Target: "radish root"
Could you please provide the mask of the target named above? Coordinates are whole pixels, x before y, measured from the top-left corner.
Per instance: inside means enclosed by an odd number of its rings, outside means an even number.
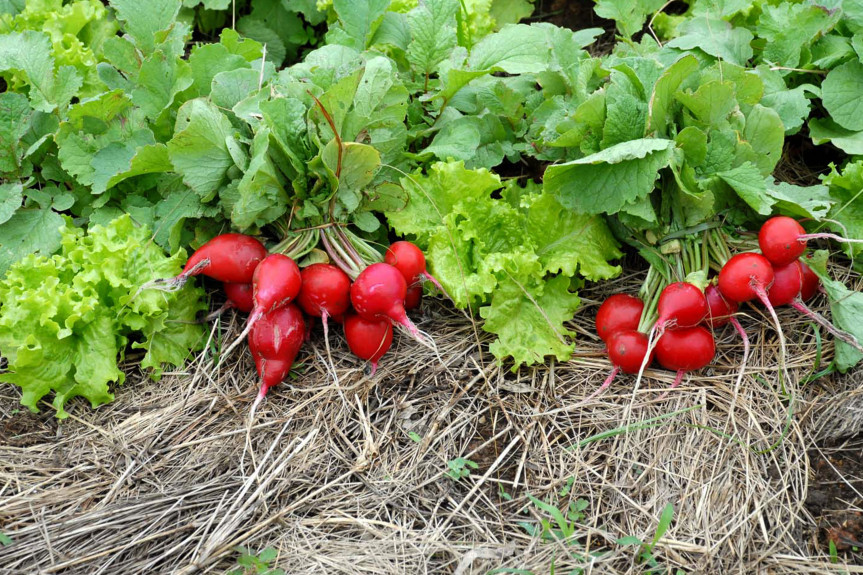
[[[863,347],[853,335],[838,329],[832,323],[822,316],[808,307],[799,298],[789,303],[792,307],[812,320],[816,323],[821,326],[837,339],[847,344],[863,354]]]

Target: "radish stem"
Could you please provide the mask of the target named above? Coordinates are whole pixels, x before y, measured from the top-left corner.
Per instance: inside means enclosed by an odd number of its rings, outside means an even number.
[[[744,375],[750,349],[750,345],[748,335],[739,322],[735,317],[731,317],[729,322],[733,325],[743,341],[744,352],[735,386],[735,390],[738,389]]]
[[[825,318],[816,312],[812,310],[801,301],[797,299],[789,303],[792,307],[812,320],[824,328],[837,339],[847,344],[857,350],[863,353],[863,348],[854,336],[835,327]]]

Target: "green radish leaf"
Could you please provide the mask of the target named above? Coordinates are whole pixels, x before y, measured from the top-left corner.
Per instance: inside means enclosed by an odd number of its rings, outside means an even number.
[[[830,306],[832,323],[838,328],[854,336],[858,342],[863,341],[863,293],[850,290],[842,283],[832,279],[829,275],[827,269],[827,262],[829,254],[826,250],[818,250],[807,262],[814,272],[818,275],[830,301]],[[844,342],[837,341],[835,363],[838,370],[843,374],[858,364],[863,358],[863,354]]]
[[[822,102],[834,121],[845,129],[858,131],[863,129],[863,99],[859,98],[863,90],[863,64],[858,61],[852,61],[837,67],[830,71],[822,83]]]

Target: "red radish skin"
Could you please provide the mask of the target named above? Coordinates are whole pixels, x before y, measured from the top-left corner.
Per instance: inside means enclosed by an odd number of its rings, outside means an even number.
[[[708,326],[715,329],[723,326],[729,323],[739,308],[737,302],[731,302],[723,297],[718,287],[713,284],[709,284],[705,289],[704,295],[708,305],[708,314],[704,321]]]
[[[221,358],[228,357],[235,347],[248,335],[255,324],[265,314],[285,306],[299,295],[302,283],[301,273],[296,263],[289,257],[282,254],[270,254],[256,267],[252,280],[254,305],[244,330],[221,354]]]
[[[780,341],[780,366],[786,377],[788,377],[785,358],[785,342],[784,333],[775,310],[768,297],[767,292],[775,280],[775,275],[769,260],[763,256],[755,253],[742,253],[734,256],[727,261],[719,273],[718,280],[718,286],[724,297],[734,302],[741,303],[755,299],[759,299],[771,315]],[[745,332],[740,326],[735,326],[744,338]]]
[[[675,282],[665,287],[661,293],[657,305],[658,317],[647,336],[651,349],[667,330],[672,330],[697,326],[708,316],[708,302],[703,292],[696,285],[686,282]],[[640,383],[641,375],[646,365],[645,363],[639,372],[636,384]]]
[[[795,219],[785,216],[777,216],[767,220],[762,226],[759,232],[759,245],[764,256],[775,265],[779,266],[788,264],[799,258],[805,250],[807,240],[819,238],[830,239],[845,243],[859,243],[863,240],[849,239],[830,233],[817,233],[807,234],[802,226]]]
[[[708,303],[704,294],[697,286],[686,282],[675,282],[667,286],[660,295],[657,307],[659,316],[656,323],[660,330],[693,327],[702,322],[708,313]]]
[[[711,362],[715,355],[715,341],[709,330],[702,326],[697,326],[665,332],[659,339],[656,348],[656,359],[664,368],[678,372],[675,380],[671,387],[660,397],[663,398],[680,384],[685,373],[703,368]]]
[[[800,260],[796,260],[801,269],[802,285],[800,293],[800,299],[805,302],[810,300],[817,292],[820,286],[820,279],[804,261]]]
[[[349,314],[344,321],[344,331],[349,348],[354,355],[371,363],[371,370],[370,375],[374,375],[381,357],[390,349],[393,339],[393,331],[391,322],[386,319],[377,319],[369,320],[355,314]]]
[[[729,301],[723,297],[718,287],[713,284],[709,284],[705,290],[705,296],[708,302],[709,311],[708,316],[705,320],[705,324],[713,329],[723,326],[731,322],[743,341],[743,354],[738,374],[737,385],[739,385],[745,372],[750,348],[748,336],[743,328],[735,316],[739,309],[739,305],[735,302]]]
[[[649,365],[653,360],[653,353],[648,359],[647,354],[649,348],[647,335],[634,329],[617,330],[609,338],[607,347],[609,359],[614,367],[602,385],[595,391],[576,405],[586,404],[606,390],[621,371],[630,374],[638,373],[642,368],[642,364]]]
[[[406,311],[409,311],[420,307],[422,301],[423,289],[422,285],[414,285],[407,288],[405,302],[404,306]]]
[[[440,291],[446,295],[446,292],[438,281],[427,270],[425,257],[422,251],[415,245],[407,241],[397,241],[390,245],[386,252],[384,262],[394,267],[400,271],[405,279],[409,287],[417,283],[424,281],[429,281]]]
[[[253,287],[251,283],[246,283],[224,282],[223,288],[231,306],[240,311],[246,313],[251,312],[254,306],[253,291]]]
[[[270,388],[280,383],[288,374],[297,354],[302,346],[305,329],[305,323],[302,312],[292,303],[263,314],[260,320],[253,325],[249,335],[249,346],[258,372],[261,378],[261,386],[250,413],[250,417],[254,417],[254,412]]]
[[[182,273],[177,277],[188,277],[202,274],[222,282],[251,283],[254,272],[257,266],[267,255],[267,250],[260,241],[253,237],[243,234],[230,233],[216,236],[196,250],[187,262]]]
[[[394,267],[385,263],[374,263],[362,271],[351,286],[351,302],[358,315],[369,320],[388,318],[395,323],[403,326],[416,340],[425,345],[430,345],[407,316],[404,307],[407,285],[403,275]]]
[[[606,299],[598,309],[595,322],[596,332],[601,339],[606,342],[618,331],[637,329],[645,305],[639,298],[626,294],[614,294]]]
[[[337,267],[329,264],[319,263],[304,268],[301,273],[301,288],[297,300],[299,305],[307,315],[314,317],[321,317],[324,329],[325,338],[328,342],[328,317],[342,317],[350,307],[350,279],[347,274]]]
[[[790,304],[793,300],[799,296],[802,288],[802,272],[797,260],[788,264],[780,266],[773,266],[774,276],[774,282],[767,291],[768,299],[774,308]]]

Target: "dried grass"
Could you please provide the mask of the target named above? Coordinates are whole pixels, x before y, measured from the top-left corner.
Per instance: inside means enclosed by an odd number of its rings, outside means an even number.
[[[571,362],[509,372],[480,351],[472,322],[444,305],[428,301],[419,328],[435,336],[441,359],[402,336],[374,378],[367,378],[337,335],[332,342],[337,384],[328,378],[320,336],[302,352],[307,371],[293,383],[272,390],[250,431],[246,415],[257,386],[249,355],[240,353],[214,372],[206,360],[154,384],[129,367],[129,379],[113,403],[93,412],[78,402],[67,422],[57,422],[48,408],[38,415],[16,411],[18,398],[11,386],[0,388],[4,428],[0,451],[0,530],[13,538],[13,545],[0,549],[1,573],[223,573],[235,563],[237,545],[278,548],[278,565],[289,573],[452,573],[464,575],[505,567],[542,574],[584,567],[586,573],[644,573],[633,548],[614,543],[623,535],[652,540],[662,508],[673,502],[674,520],[654,551],[662,570],[680,568],[689,573],[862,573],[863,568],[832,563],[813,538],[814,519],[807,514],[808,449],[815,440],[860,432],[860,373],[805,384],[818,352],[811,326],[788,309],[780,314],[788,338],[789,402],[780,393],[776,336],[762,311],[749,307],[743,320],[753,343],[751,364],[739,389],[733,388],[742,346],[730,327],[718,335],[719,352],[713,365],[688,379],[666,400],[657,400],[674,375],[654,368],[633,394],[633,377],[619,377],[608,392],[585,407],[567,408],[601,384],[609,367],[592,332],[592,308],[609,292],[637,290],[640,274],[581,291],[586,305],[570,326],[579,334],[579,350]],[[520,526],[549,516],[528,501],[528,493],[565,509],[577,497],[589,502],[569,541],[543,541]],[[459,456],[475,461],[479,467],[459,482],[446,477],[447,462]],[[229,335],[240,327],[229,315],[221,323]],[[821,365],[829,363],[833,344],[823,345]]]

